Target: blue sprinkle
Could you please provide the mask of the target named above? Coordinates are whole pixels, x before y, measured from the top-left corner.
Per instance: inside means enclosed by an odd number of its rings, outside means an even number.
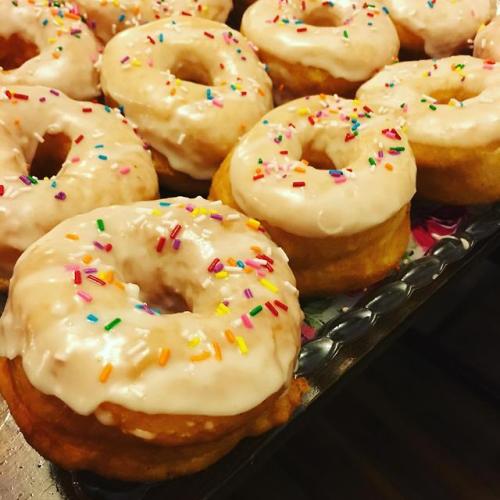
[[[54,179],[54,181],[52,181],[51,186],[52,188],[56,188],[57,187],[57,183]]]
[[[88,314],[87,317],[87,319],[89,322],[96,323],[98,322],[98,317],[93,314]]]
[[[161,33],[158,35],[158,39],[160,43],[163,43],[164,39],[164,37],[163,33]]]
[[[102,160],[108,160],[108,157],[105,155],[101,155],[103,154],[99,155],[98,154],[98,158]]]
[[[105,147],[104,146],[103,144],[99,144],[94,147],[98,149]]]
[[[126,18],[125,14],[121,14],[118,18],[118,22],[123,22]]]
[[[161,206],[166,207],[171,206],[171,203],[169,202],[164,201],[160,201],[159,204]]]
[[[239,260],[236,263],[238,267],[243,268],[241,269],[245,268],[245,265],[243,261]]]
[[[111,108],[110,106],[106,105],[105,104],[104,109],[105,111],[109,113],[110,113],[112,109]]]

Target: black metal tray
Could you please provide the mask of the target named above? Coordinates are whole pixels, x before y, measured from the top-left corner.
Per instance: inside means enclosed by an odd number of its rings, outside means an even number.
[[[279,446],[286,439],[290,437],[305,411],[336,390],[354,373],[365,365],[390,342],[403,332],[412,315],[440,288],[446,284],[456,273],[465,271],[468,265],[481,257],[500,243],[500,204],[482,209],[457,213],[455,208],[453,217],[461,224],[435,240],[423,256],[414,260],[409,254],[400,268],[375,287],[360,294],[337,298],[334,305],[327,299],[303,305],[310,325],[305,328],[304,342],[296,372],[307,376],[311,389],[292,421],[280,428],[257,438],[245,439],[225,458],[205,471],[186,478],[153,484],[136,484],[108,481],[89,473],[63,471],[44,460],[26,443],[9,414],[4,402],[0,400],[0,498],[4,500],[33,498],[40,499],[98,499],[129,500],[156,499],[195,500],[220,498],[226,494]],[[436,208],[417,204],[411,216],[414,226],[421,224],[423,213],[432,218]],[[0,304],[2,308],[5,297],[1,297]],[[348,305],[339,307],[343,300]]]

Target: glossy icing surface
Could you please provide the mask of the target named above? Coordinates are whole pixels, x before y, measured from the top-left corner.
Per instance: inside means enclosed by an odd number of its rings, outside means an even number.
[[[124,107],[125,114],[136,123],[142,136],[156,150],[167,158],[172,168],[196,179],[209,179],[241,135],[249,129],[272,107],[271,82],[246,40],[237,32],[223,24],[197,18],[176,17],[157,21],[119,33],[105,48],[102,70],[102,84],[105,94]]]
[[[75,99],[90,99],[100,95],[98,71],[95,66],[98,60],[100,47],[94,35],[82,21],[70,4],[66,6],[61,2],[42,0],[17,0],[16,2],[6,1],[0,2],[0,37],[6,39],[16,34],[27,41],[35,44],[38,48],[39,54],[25,62],[16,69],[0,71],[0,85],[42,85],[59,89]],[[13,51],[20,50],[17,45],[9,49]]]
[[[389,66],[360,88],[358,92],[358,97],[381,111],[394,111],[399,114],[401,123],[407,124],[410,142],[443,147],[474,147],[490,145],[499,141],[500,137],[500,65],[468,56],[454,56],[436,61],[428,60],[401,63]]]
[[[179,197],[165,200],[101,208],[65,221],[30,247],[18,261],[11,284],[8,301],[0,323],[0,356],[11,358],[22,355],[23,367],[32,384],[44,393],[56,395],[79,414],[91,414],[104,402],[114,402],[129,409],[149,413],[205,415],[233,415],[251,409],[288,384],[291,378],[300,342],[300,325],[302,318],[293,276],[284,254],[260,229],[259,223],[217,202]],[[187,309],[173,306],[180,303],[179,296],[188,304]]]
[[[409,202],[415,191],[415,162],[406,138],[393,118],[374,114],[371,109],[362,103],[330,96],[315,96],[296,100],[275,109],[268,114],[245,136],[234,150],[231,160],[230,173],[232,192],[239,206],[248,214],[294,234],[317,238],[355,233],[385,221]],[[327,165],[308,164],[307,157],[327,159]]]
[[[425,52],[430,56],[435,58],[449,56],[466,45],[469,39],[473,39],[480,26],[492,19],[496,11],[496,0],[436,0],[432,1],[422,0],[382,0],[382,2],[389,10],[390,15],[397,24],[403,26],[406,30],[422,39],[424,43]]]
[[[114,110],[95,104],[71,100],[58,91],[42,87],[27,87],[18,86],[0,90],[0,136],[2,146],[0,152],[0,256],[12,249],[19,252],[64,219],[100,206],[154,198],[158,188],[156,176],[149,153],[131,127],[124,123],[124,118]],[[30,163],[45,135],[64,133],[71,143],[67,157],[60,171],[52,178],[38,179],[30,175]],[[0,261],[0,270],[10,275],[12,263],[4,257]]]
[[[107,41],[117,33],[131,27],[174,15],[193,16],[205,18],[224,23],[232,7],[232,0],[75,0],[87,18],[89,25],[101,40]]]
[[[354,82],[367,80],[379,69],[393,61],[397,56],[399,48],[399,40],[393,24],[378,2],[366,2],[358,0],[341,0],[333,2],[325,2],[318,0],[259,0],[248,8],[243,17],[241,30],[258,48],[273,56],[290,63],[296,63],[328,71],[332,76]]]
[[[479,58],[500,61],[500,16],[498,16],[493,19],[491,23],[479,31],[475,39],[474,46],[474,56]]]

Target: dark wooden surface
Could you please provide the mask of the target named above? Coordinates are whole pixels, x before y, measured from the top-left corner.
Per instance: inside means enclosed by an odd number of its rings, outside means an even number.
[[[235,491],[230,500],[280,499],[295,500],[337,499],[401,500],[411,499],[500,500],[500,251],[489,260],[477,264],[461,277],[450,282],[420,313],[410,331],[320,410],[305,416],[303,428],[255,474]]]

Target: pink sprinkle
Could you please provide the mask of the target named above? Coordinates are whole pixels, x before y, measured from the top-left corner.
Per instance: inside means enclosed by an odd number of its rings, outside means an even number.
[[[123,64],[129,60],[131,58],[128,55],[124,57],[120,60],[120,63]]]
[[[213,105],[220,108],[223,108],[223,104],[221,100],[217,98],[213,98],[212,101]]]
[[[347,180],[348,179],[344,176],[340,176],[338,177],[334,177],[334,182],[337,184],[341,184],[346,182]]]
[[[240,316],[243,324],[246,328],[251,329],[253,328],[253,325],[250,319],[247,314],[244,314]]]
[[[50,93],[56,96],[60,96],[60,94],[57,90],[53,89],[50,89]]]
[[[253,298],[253,296],[252,291],[248,288],[244,290],[244,294],[247,299]]]
[[[125,166],[127,167],[121,167],[119,170],[120,174],[125,175],[129,173],[131,169],[130,168],[130,167]]]
[[[85,268],[84,271],[85,274],[92,274],[98,272],[98,269],[94,267],[87,267],[89,268]]]
[[[78,157],[73,157],[71,160],[72,163],[78,163],[80,160],[80,158]]]
[[[80,266],[77,264],[67,264],[64,266],[67,271],[75,271],[80,269]]]
[[[77,293],[78,296],[83,300],[88,303],[92,302],[93,299],[91,295],[84,291],[80,290]]]
[[[56,199],[61,200],[59,201],[63,201],[65,200],[67,196],[66,193],[62,192],[58,192],[54,197]]]
[[[255,269],[260,269],[260,267],[261,267],[259,263],[252,259],[246,259],[245,262],[245,264]]]
[[[190,212],[193,212],[194,208],[194,206],[190,204],[186,205],[185,209]]]
[[[172,244],[172,246],[174,250],[178,250],[180,248],[181,244],[181,240],[179,239],[175,239]]]

